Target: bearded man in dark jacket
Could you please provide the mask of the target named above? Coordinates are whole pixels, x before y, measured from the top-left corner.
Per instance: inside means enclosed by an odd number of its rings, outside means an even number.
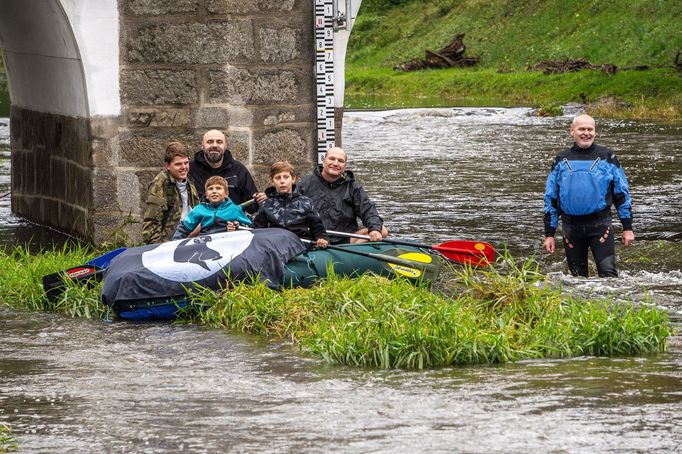
[[[202,149],[196,153],[190,164],[189,174],[195,182],[201,199],[204,195],[204,186],[207,179],[212,176],[221,176],[228,182],[229,192],[229,198],[237,205],[254,198],[259,204],[267,198],[264,193],[259,193],[252,176],[246,167],[240,162],[235,159],[227,148],[227,141],[225,135],[217,130],[210,130],[203,135],[202,142]],[[258,204],[252,204],[244,207],[245,212],[255,213],[258,209]]]
[[[312,200],[327,230],[364,235],[369,235],[371,241],[380,241],[389,234],[374,205],[361,185],[355,180],[352,172],[346,169],[347,154],[340,148],[336,147],[327,151],[322,164],[316,168],[313,174],[304,178],[298,187],[299,191]],[[333,243],[348,242],[347,238],[330,236]],[[360,219],[364,227],[360,228],[357,220]],[[359,241],[353,238],[352,242]]]

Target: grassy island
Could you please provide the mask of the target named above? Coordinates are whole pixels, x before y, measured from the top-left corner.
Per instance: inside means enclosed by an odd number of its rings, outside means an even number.
[[[193,296],[193,303],[202,310],[188,310],[178,322],[195,323],[292,341],[304,351],[319,356],[329,363],[386,368],[421,368],[468,364],[502,363],[532,358],[558,358],[587,355],[602,356],[650,354],[665,351],[672,329],[667,312],[647,304],[627,304],[604,299],[583,299],[551,286],[532,261],[517,263],[507,255],[487,270],[456,268],[432,288],[399,279],[393,280],[367,275],[355,280],[333,276],[309,289],[296,288],[274,291],[261,284],[239,284],[229,291],[218,292],[206,288]],[[71,285],[56,304],[49,303],[42,294],[41,276],[87,261],[94,253],[86,249],[61,249],[32,255],[21,247],[0,254],[0,302],[20,309],[55,311],[74,317],[105,318],[113,316],[99,301],[99,287]]]

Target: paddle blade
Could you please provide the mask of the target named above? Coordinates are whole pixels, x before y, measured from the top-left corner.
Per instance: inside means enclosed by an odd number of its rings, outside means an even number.
[[[440,270],[440,263],[436,256],[421,252],[409,251],[401,249],[391,249],[383,251],[383,255],[390,256],[406,261],[410,263],[386,263],[387,268],[399,275],[413,279],[432,281],[436,279]]]
[[[495,251],[492,245],[484,242],[463,240],[453,240],[438,245],[434,245],[433,249],[439,252],[449,260],[465,264],[470,264],[476,266],[487,266],[494,262],[495,258]]]

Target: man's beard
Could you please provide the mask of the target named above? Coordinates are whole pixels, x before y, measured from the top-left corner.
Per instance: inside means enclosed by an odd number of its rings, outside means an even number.
[[[212,150],[205,152],[205,154],[206,160],[214,164],[220,162],[223,158],[224,153],[219,151],[213,150]]]

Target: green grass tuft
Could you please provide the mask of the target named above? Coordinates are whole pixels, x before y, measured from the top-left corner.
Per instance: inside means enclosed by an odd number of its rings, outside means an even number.
[[[53,303],[46,299],[42,285],[43,276],[65,270],[77,265],[82,264],[93,258],[97,253],[89,248],[76,245],[65,245],[64,247],[47,250],[33,254],[25,247],[16,247],[10,251],[0,250],[0,267],[3,271],[0,275],[0,302],[16,308],[34,311],[48,311],[61,313],[74,317],[82,317],[100,319],[108,317],[109,313],[108,308],[101,304],[99,300],[100,285],[90,286],[68,282],[62,295]]]
[[[13,435],[10,426],[0,422],[0,453],[4,453],[13,452],[18,450],[18,446],[16,440]]]
[[[311,289],[290,289],[274,291],[261,284],[240,284],[229,291],[215,292],[207,289],[195,296],[195,302],[205,310],[193,312],[195,322],[256,334],[290,339],[306,351],[320,356],[330,363],[385,368],[419,368],[466,364],[499,363],[534,358],[555,358],[582,355],[605,356],[654,353],[666,350],[667,339],[672,333],[667,313],[649,305],[617,304],[608,300],[586,300],[562,294],[561,290],[548,286],[534,263],[529,261],[518,265],[508,256],[499,267],[484,271],[466,268],[454,275],[447,286],[454,296],[434,292],[401,279],[393,280],[367,275],[354,280],[333,276]]]

